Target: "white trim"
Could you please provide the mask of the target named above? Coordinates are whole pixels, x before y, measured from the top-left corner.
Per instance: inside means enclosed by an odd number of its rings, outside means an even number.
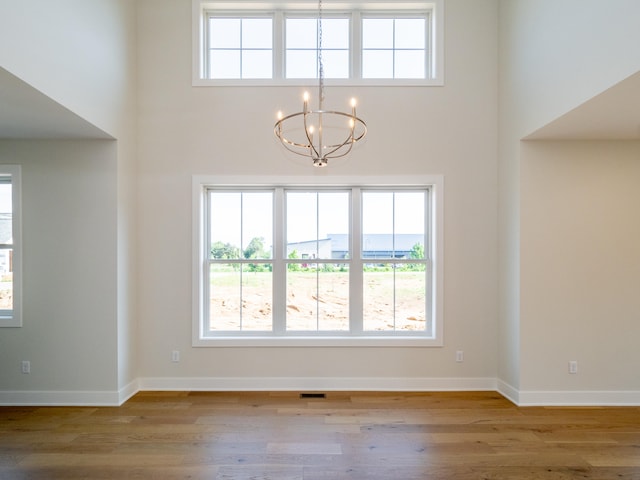
[[[490,391],[495,391],[496,387],[495,378],[440,378],[406,377],[402,378],[390,377],[230,377],[148,377],[139,379],[140,391],[147,391],[163,390],[168,391],[302,391],[306,390],[315,391],[321,390],[330,391]]]
[[[565,391],[529,391],[519,390],[505,382],[499,379],[496,380],[497,391],[518,406],[565,406],[569,407],[576,406],[640,406],[640,391],[636,390],[617,390],[609,391],[605,390]]]
[[[140,391],[346,391],[387,391],[410,392],[451,391],[496,391],[519,407],[536,406],[559,406],[568,407],[591,406],[599,407],[616,406],[640,406],[640,390],[608,391],[520,391],[501,380],[489,377],[468,378],[392,377],[190,377],[143,377],[133,381],[118,391],[0,391],[0,406],[119,406]]]
[[[139,383],[137,378],[131,382],[123,387],[118,391],[118,405],[122,405],[124,403],[136,394],[139,390]]]
[[[508,399],[514,404],[518,405],[519,399],[519,394],[518,390],[513,387],[502,380],[498,379],[496,382],[498,394],[499,393],[504,396]]]
[[[193,175],[192,180],[192,346],[197,347],[272,347],[337,346],[354,347],[391,346],[440,347],[444,345],[444,190],[444,175],[386,176],[259,176]],[[342,337],[316,336],[222,336],[218,338],[204,338],[201,299],[206,292],[203,283],[201,255],[204,251],[203,221],[205,189],[210,185],[253,187],[274,187],[286,185],[307,186],[305,185],[343,187],[428,186],[432,189],[431,210],[431,231],[433,270],[433,303],[431,307],[431,316],[434,322],[433,337],[396,335],[382,336],[361,336],[355,335]]]
[[[117,406],[121,405],[119,392],[115,391],[0,391],[0,406],[14,405],[15,406],[37,406],[41,405],[54,406]]]
[[[640,406],[640,391],[636,390],[610,391],[603,390],[601,391],[519,391],[519,397],[518,406]]]
[[[117,391],[0,391],[0,406],[103,406],[116,407],[121,405],[140,391],[138,378]]]

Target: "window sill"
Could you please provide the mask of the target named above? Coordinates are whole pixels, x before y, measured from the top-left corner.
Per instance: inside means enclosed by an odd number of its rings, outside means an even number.
[[[22,323],[20,318],[16,318],[15,316],[0,316],[0,328],[11,327],[22,327]]]
[[[229,347],[233,348],[240,347],[400,347],[404,348],[411,347],[443,347],[442,340],[430,337],[406,336],[329,337],[307,336],[267,337],[253,337],[222,336],[215,338],[199,338],[193,340],[193,347]]]
[[[282,87],[301,86],[306,87],[313,86],[318,84],[318,79],[219,79],[210,79],[194,77],[192,80],[192,87]],[[435,78],[431,79],[324,79],[325,86],[333,86],[364,87],[368,86],[375,87],[381,86],[386,87],[408,87],[412,86],[425,87],[433,87],[444,86],[444,81],[440,78]]]

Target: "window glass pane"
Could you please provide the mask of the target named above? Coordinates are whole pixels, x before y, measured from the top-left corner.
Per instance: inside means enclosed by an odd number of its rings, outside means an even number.
[[[379,50],[368,50],[363,51],[362,64],[362,72],[363,78],[393,78],[393,51]]]
[[[211,258],[216,259],[236,259],[241,258],[241,251],[242,239],[241,235],[242,207],[242,194],[238,192],[210,192],[210,226],[211,250]]]
[[[261,18],[259,19],[243,19],[242,24],[242,48],[250,48],[272,49],[272,41],[273,37],[272,32],[272,20],[267,18]]]
[[[242,57],[242,78],[272,78],[272,56],[271,51],[257,50],[244,50]]]
[[[424,258],[425,214],[425,192],[395,192],[393,200],[394,204],[394,246],[396,258]]]
[[[363,235],[393,234],[393,192],[387,192],[367,191],[362,193],[362,229]]]
[[[347,51],[323,50],[323,56],[324,78],[349,78],[349,52]]]
[[[240,310],[241,302],[241,276],[239,264],[212,264],[210,267],[210,313],[209,324],[210,330],[214,331],[235,330],[241,330],[241,324]]]
[[[395,275],[395,329],[402,331],[416,331],[420,330],[424,331],[426,327],[426,268],[425,264],[397,264],[394,269]]]
[[[241,315],[241,327],[243,331],[272,331],[272,268],[271,264],[242,264]]]
[[[240,78],[240,50],[212,50],[210,53],[210,76],[214,79],[227,79]]]
[[[363,331],[424,331],[426,327],[426,273],[424,264],[404,264],[382,263],[380,264],[369,264],[364,267],[363,278],[364,285],[363,294]]]
[[[349,214],[350,200],[349,193],[345,192],[322,192],[318,194],[318,226],[319,239],[328,239],[330,242],[330,249],[319,252],[319,258],[327,259],[336,258],[348,258],[350,249],[349,232]]]
[[[287,317],[286,323],[288,331],[348,331],[349,327],[349,278],[347,265],[337,264],[296,263],[288,265],[287,274],[287,303],[286,307]]]
[[[394,33],[393,19],[362,19],[362,45],[364,49],[392,49],[394,45]]]
[[[316,192],[286,192],[286,222],[287,254],[288,258],[317,258],[318,252],[318,220],[317,216],[318,206],[318,196]],[[297,257],[290,256],[294,249],[297,249]],[[308,256],[301,256],[304,254]]]
[[[395,49],[425,49],[425,37],[426,19],[395,19]]]
[[[238,258],[247,258],[266,259],[271,258],[271,254],[273,234],[272,217],[273,213],[271,192],[210,192],[211,254],[213,259]]]
[[[286,49],[317,49],[317,19],[304,19],[288,18],[286,21]]]
[[[323,49],[349,49],[349,19],[338,19],[324,18],[322,21],[322,45]]]
[[[11,244],[13,240],[12,227],[13,210],[12,201],[12,183],[4,181],[4,178],[0,177],[0,244]]]
[[[402,51],[396,51],[395,66],[395,78],[424,78],[426,73],[425,70],[425,62],[424,51],[420,50]]]
[[[344,258],[349,257],[349,194],[345,192],[287,192],[286,196],[287,218],[287,258],[296,259],[321,259]]]
[[[425,234],[425,192],[380,192],[370,191],[363,192],[362,199],[362,258],[424,258]]]
[[[243,257],[248,259],[252,258],[261,259],[265,259],[272,258],[273,226],[273,205],[271,192],[246,192],[242,194],[242,241]]]
[[[241,37],[240,32],[241,24],[241,20],[237,18],[209,18],[209,27],[210,48],[240,48],[240,41]]]
[[[2,249],[0,252],[0,310],[13,310],[13,249]]]
[[[272,269],[270,264],[215,264],[210,266],[210,331],[270,331],[272,327]]]
[[[394,306],[393,293],[394,285],[393,272],[390,264],[368,264],[363,267],[363,331],[386,331],[394,329]]]
[[[310,51],[287,51],[286,58],[286,78],[317,78],[317,57],[316,50]]]

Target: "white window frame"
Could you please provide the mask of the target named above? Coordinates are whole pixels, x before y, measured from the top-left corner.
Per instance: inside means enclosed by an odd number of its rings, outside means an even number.
[[[333,176],[320,177],[267,177],[194,175],[192,181],[192,344],[196,347],[279,347],[330,346],[369,347],[374,346],[441,347],[444,343],[443,329],[444,325],[443,313],[444,287],[443,264],[444,254],[443,247],[444,177],[440,175],[367,177],[354,178]],[[375,188],[414,187],[418,188],[429,187],[431,192],[429,218],[431,270],[430,282],[432,290],[429,313],[433,323],[433,335],[400,335],[390,332],[386,334],[374,334],[351,332],[343,334],[332,332],[325,335],[321,332],[279,335],[267,331],[264,335],[226,334],[213,337],[204,335],[204,300],[207,296],[203,272],[204,264],[208,265],[205,222],[207,190],[211,185],[228,188],[318,187]],[[285,214],[276,208],[275,215]]]
[[[314,79],[284,79],[284,19],[286,15],[310,13],[317,10],[317,4],[313,2],[295,2],[285,1],[278,3],[259,1],[233,0],[192,0],[192,86],[308,86]],[[444,86],[444,4],[446,0],[413,0],[399,1],[392,4],[378,0],[369,0],[358,4],[358,8],[354,10],[353,4],[335,0],[323,0],[323,13],[330,15],[343,15],[347,13],[351,15],[351,79],[325,79],[326,85],[363,86]],[[209,11],[219,11],[222,15],[235,14],[240,16],[270,13],[273,15],[273,79],[215,79],[203,78],[206,70],[205,53],[206,19]],[[427,46],[430,50],[429,57],[430,63],[427,68],[428,78],[422,79],[361,79],[361,15],[380,15],[389,18],[423,14],[428,11],[428,39]]]
[[[21,195],[21,165],[0,165],[0,176],[11,176],[12,194],[12,223],[13,275],[13,309],[8,309],[0,310],[0,327],[22,327],[22,262]]]

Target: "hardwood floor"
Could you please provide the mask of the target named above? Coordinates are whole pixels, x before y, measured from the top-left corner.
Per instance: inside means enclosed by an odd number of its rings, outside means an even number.
[[[0,479],[189,479],[316,480],[513,479],[640,479],[640,408],[518,408],[494,392],[418,393],[327,393],[326,398],[301,398],[299,393],[142,392],[119,408],[73,407],[0,407]]]

